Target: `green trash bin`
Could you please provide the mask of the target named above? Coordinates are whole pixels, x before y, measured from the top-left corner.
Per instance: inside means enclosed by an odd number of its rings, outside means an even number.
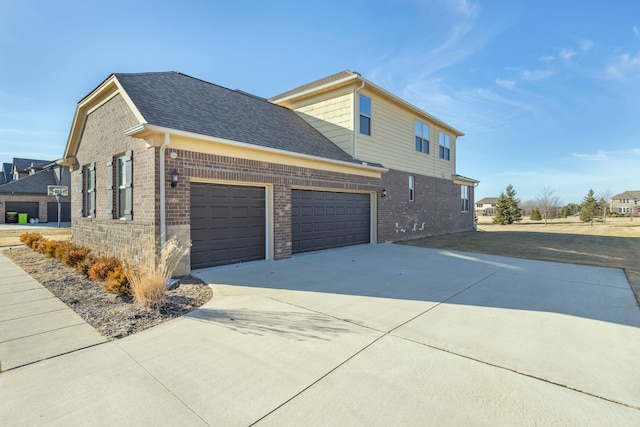
[[[21,224],[27,224],[28,222],[28,214],[26,213],[18,213],[18,223]]]

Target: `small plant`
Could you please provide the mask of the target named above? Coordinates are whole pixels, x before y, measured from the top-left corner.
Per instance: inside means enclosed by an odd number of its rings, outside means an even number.
[[[86,258],[90,251],[86,248],[82,247],[74,247],[67,251],[62,257],[61,262],[65,265],[76,268],[77,264],[81,262]]]
[[[91,253],[88,253],[85,257],[85,258],[78,262],[75,266],[76,271],[85,276],[85,277],[89,277],[89,273],[88,272],[90,267],[94,264],[95,264],[96,260]]]
[[[90,266],[88,270],[88,274],[89,278],[95,281],[105,281],[110,273],[122,265],[120,261],[114,258],[108,257],[104,257],[97,260],[94,264]]]
[[[55,249],[54,254],[55,258],[61,261],[66,256],[68,252],[78,248],[74,244],[68,241],[59,241],[57,246]]]
[[[48,241],[48,239],[44,238],[44,237],[38,240],[37,240],[32,243],[32,249],[40,253],[44,254],[45,248],[46,250],[46,245]]]
[[[125,272],[123,266],[118,266],[109,273],[106,279],[104,286],[105,291],[115,294],[119,296],[124,296],[130,294],[130,288],[129,281]]]
[[[46,241],[43,253],[44,253],[45,257],[51,258],[55,257],[55,253],[58,246],[60,242],[55,241],[51,240],[47,240],[49,241]]]
[[[20,237],[20,241],[27,247],[33,249],[33,243],[40,240],[44,238],[43,237],[40,233],[34,232],[25,232],[27,233],[23,233]]]
[[[175,237],[165,242],[161,249],[160,262],[156,264],[155,259],[149,259],[145,264],[135,267],[128,265],[125,271],[130,283],[131,288],[131,292],[137,302],[143,306],[155,309],[160,309],[164,302],[167,284],[184,255],[189,251],[189,246],[180,244]]]

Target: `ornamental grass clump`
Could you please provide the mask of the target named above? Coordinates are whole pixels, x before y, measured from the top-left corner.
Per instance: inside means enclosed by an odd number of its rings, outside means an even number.
[[[143,306],[154,309],[159,310],[164,303],[168,283],[182,258],[189,252],[189,245],[180,244],[175,237],[164,243],[161,249],[159,263],[153,257],[142,263],[135,266],[127,265],[125,272],[130,284],[131,293],[137,302]]]

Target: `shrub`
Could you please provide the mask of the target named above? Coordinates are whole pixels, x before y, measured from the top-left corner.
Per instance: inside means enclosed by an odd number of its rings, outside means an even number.
[[[48,239],[44,238],[44,237],[38,240],[37,240],[32,243],[32,249],[43,254],[46,248],[46,245],[48,241]]]
[[[44,238],[43,237],[40,233],[34,232],[25,232],[27,233],[23,233],[20,237],[20,240],[25,246],[29,248],[33,248],[34,241],[35,242],[40,240]]]
[[[55,258],[61,261],[65,257],[68,252],[72,250],[77,248],[74,244],[68,241],[57,241],[58,245],[56,247],[54,251],[54,254]]]
[[[76,267],[76,265],[85,259],[89,253],[89,249],[82,247],[74,247],[67,251],[62,257],[61,262],[65,265],[72,267]]]
[[[125,273],[123,266],[117,266],[111,271],[109,273],[106,279],[104,287],[105,291],[121,296],[128,295],[130,291],[129,281]]]
[[[168,282],[183,256],[189,251],[189,246],[180,244],[175,237],[164,243],[161,249],[160,263],[156,263],[154,259],[150,259],[145,263],[135,268],[128,264],[125,271],[130,283],[131,292],[137,302],[143,306],[155,309],[159,309],[163,306],[166,288]]]
[[[76,263],[75,268],[79,273],[84,275],[85,277],[89,277],[89,272],[88,274],[89,269],[96,261],[96,260],[89,252],[85,257],[85,258]]]
[[[104,257],[97,260],[94,264],[89,267],[88,271],[88,275],[92,280],[97,281],[105,281],[107,278],[110,272],[114,271],[116,268],[122,266],[121,262],[115,258],[109,257]]]
[[[45,256],[49,258],[53,258],[55,256],[55,252],[60,242],[51,240],[47,240],[45,244],[44,247],[45,245],[43,252]]]

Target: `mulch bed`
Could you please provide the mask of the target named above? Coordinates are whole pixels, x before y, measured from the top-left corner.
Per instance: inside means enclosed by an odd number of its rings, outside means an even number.
[[[202,306],[213,297],[213,289],[199,279],[192,276],[181,276],[178,288],[167,291],[164,306],[158,310],[149,309],[138,304],[130,297],[119,297],[104,291],[102,284],[94,282],[69,267],[65,266],[55,259],[49,258],[35,251],[25,248],[15,248],[1,252],[9,258],[77,313],[104,336],[110,339],[119,339],[183,315]]]

